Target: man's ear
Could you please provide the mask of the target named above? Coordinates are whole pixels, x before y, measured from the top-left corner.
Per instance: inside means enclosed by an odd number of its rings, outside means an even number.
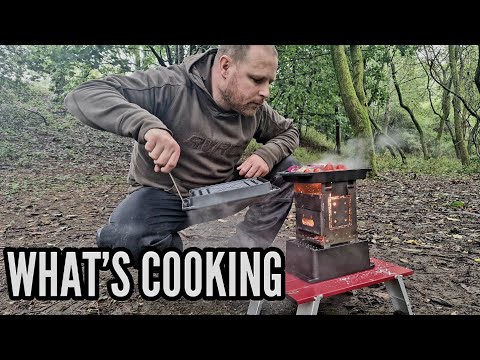
[[[220,70],[223,77],[226,77],[232,65],[232,58],[227,55],[222,55],[220,58],[219,65],[220,63]]]

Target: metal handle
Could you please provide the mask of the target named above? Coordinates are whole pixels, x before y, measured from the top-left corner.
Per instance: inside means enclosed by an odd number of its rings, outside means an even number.
[[[181,198],[182,204],[184,204],[184,200],[183,197],[182,197],[177,185],[171,173],[171,171],[169,174],[172,181],[180,198]]]

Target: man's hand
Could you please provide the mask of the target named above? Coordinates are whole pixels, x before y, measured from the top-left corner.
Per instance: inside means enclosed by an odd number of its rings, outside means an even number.
[[[266,162],[259,156],[255,154],[253,154],[245,160],[241,165],[237,167],[237,170],[240,170],[239,173],[240,176],[244,176],[245,178],[260,177],[267,175],[270,171],[270,170]]]
[[[156,172],[169,173],[172,169],[176,167],[180,154],[180,146],[167,131],[159,129],[149,129],[144,136],[146,142],[145,149],[149,152],[149,156],[153,159],[155,164],[154,171]]]

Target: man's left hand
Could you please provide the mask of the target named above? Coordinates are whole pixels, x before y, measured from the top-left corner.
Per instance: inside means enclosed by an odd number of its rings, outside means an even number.
[[[259,156],[255,154],[253,154],[245,160],[241,165],[236,168],[239,170],[239,175],[245,177],[245,178],[260,177],[267,175],[270,171],[270,170],[266,162]]]

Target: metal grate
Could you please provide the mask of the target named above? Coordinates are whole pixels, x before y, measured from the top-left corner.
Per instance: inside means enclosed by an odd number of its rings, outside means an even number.
[[[313,173],[282,172],[280,173],[285,181],[300,183],[319,183],[336,182],[340,182],[351,181],[359,179],[365,179],[368,171],[372,169],[353,169],[351,170],[346,170],[328,171]]]
[[[225,203],[264,196],[279,190],[279,188],[274,186],[268,181],[262,178],[252,178],[250,179],[244,179],[198,188],[190,190],[188,198],[184,200],[183,210],[188,210],[195,209],[217,205]]]
[[[263,182],[255,178],[253,179],[249,179],[218,184],[191,190],[190,196],[200,196],[234,190],[238,189],[247,188],[252,186],[265,184]]]

